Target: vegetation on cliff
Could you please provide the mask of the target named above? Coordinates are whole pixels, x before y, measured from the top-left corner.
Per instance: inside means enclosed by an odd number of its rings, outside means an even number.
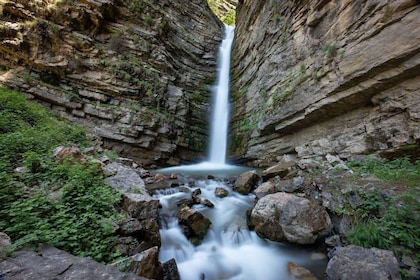
[[[234,2],[236,1],[216,0],[208,0],[208,3],[213,12],[219,17],[224,24],[229,25],[235,25],[236,17],[235,5],[234,5],[230,2]]]
[[[89,256],[98,261],[107,262],[115,258],[119,254],[114,250],[115,230],[112,223],[119,217],[115,204],[120,200],[120,195],[103,183],[103,174],[98,164],[87,159],[80,161],[75,159],[55,160],[53,156],[53,149],[61,145],[74,145],[85,147],[92,144],[86,135],[85,130],[56,117],[38,105],[27,100],[17,92],[0,87],[0,179],[2,183],[0,190],[0,230],[5,232],[14,240],[13,249],[24,246],[36,246],[41,243],[48,243],[76,255]]]

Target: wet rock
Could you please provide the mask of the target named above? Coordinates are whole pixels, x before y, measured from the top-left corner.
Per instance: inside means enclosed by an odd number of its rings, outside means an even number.
[[[220,198],[222,198],[228,196],[228,191],[224,188],[220,187],[216,187],[215,191],[215,195]]]
[[[7,254],[8,248],[11,244],[11,240],[9,236],[6,233],[0,232],[0,261],[1,261],[6,258]]]
[[[294,280],[317,280],[317,277],[316,277],[307,269],[296,264],[292,262],[288,262],[287,266],[287,270],[291,279]]]
[[[332,228],[331,220],[324,208],[319,205],[314,201],[291,194],[281,192],[265,196],[258,201],[251,213],[251,223],[255,226],[255,230],[259,236],[275,241],[302,244],[313,244],[319,238],[326,236]]]
[[[240,175],[236,180],[234,184],[233,190],[241,194],[247,194],[257,187],[258,181],[259,183],[260,178],[256,171],[252,170],[253,171],[248,171]]]
[[[199,212],[197,210],[187,207],[183,207],[178,211],[177,216],[180,224],[188,228],[188,232],[184,231],[187,237],[191,239],[195,237],[201,240],[206,234],[211,224],[211,221]]]
[[[50,246],[44,245],[39,248],[38,252],[26,250],[15,251],[13,258],[9,258],[0,263],[0,270],[4,273],[5,279],[9,280],[32,279],[59,279],[78,280],[82,279],[89,280],[107,280],[111,279],[120,280],[145,280],[147,279],[131,273],[125,273],[120,271],[116,268],[98,263],[89,258],[82,258],[74,256],[66,252]]]
[[[181,279],[179,273],[175,259],[170,259],[162,264],[163,276],[163,280],[179,280]]]
[[[401,279],[399,271],[399,264],[393,252],[374,248],[369,249],[358,246],[351,245],[344,247],[337,247],[335,251],[332,253],[332,257],[328,263],[326,272],[329,279],[340,279],[344,280],[365,279],[384,279],[397,280]]]
[[[214,205],[210,200],[206,199],[201,199],[200,204],[204,205],[204,206],[212,208],[213,206],[214,208]]]
[[[158,259],[158,255],[159,251],[157,246],[149,249],[135,255],[122,260],[116,263],[113,263],[112,266],[117,267],[124,272],[130,272],[136,275],[144,277],[148,279],[162,279],[162,267]]]

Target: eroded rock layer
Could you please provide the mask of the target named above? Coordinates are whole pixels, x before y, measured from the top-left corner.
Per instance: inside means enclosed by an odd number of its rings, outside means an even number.
[[[202,156],[206,147],[208,104],[216,69],[217,49],[221,39],[222,25],[213,14],[204,0],[172,1],[117,0],[73,1],[39,0],[35,1],[19,0],[15,1],[0,1],[0,83],[23,91],[66,118],[82,124],[92,129],[105,146],[126,154],[144,164],[175,164],[182,160],[190,160]]]
[[[345,158],[378,150],[391,154],[400,150],[418,149],[420,139],[420,3],[413,0],[385,1],[337,1],[333,0],[303,1],[257,1],[246,0],[238,2],[236,36],[233,52],[233,82],[232,98],[235,103],[231,139],[231,157],[241,157],[255,165],[266,165],[283,153],[294,153],[302,157],[322,156],[330,153]]]

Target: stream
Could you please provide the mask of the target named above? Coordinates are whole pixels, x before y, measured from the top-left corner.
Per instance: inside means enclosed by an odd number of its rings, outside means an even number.
[[[287,270],[287,263],[292,262],[308,269],[322,280],[327,262],[325,254],[318,253],[307,247],[299,247],[267,241],[258,237],[254,231],[249,230],[247,220],[247,211],[253,208],[255,198],[254,194],[242,195],[232,191],[232,184],[225,178],[234,178],[250,168],[229,165],[225,163],[229,117],[229,80],[231,47],[234,39],[234,27],[225,26],[225,35],[219,50],[218,75],[217,81],[213,91],[214,95],[208,161],[193,165],[177,166],[158,170],[157,173],[169,174],[174,173],[182,174],[186,180],[179,187],[158,191],[155,197],[159,199],[162,206],[160,213],[160,231],[162,243],[159,258],[162,263],[173,258],[176,260],[179,272],[182,280],[284,280],[291,279]],[[212,223],[206,235],[200,244],[196,246],[190,243],[184,234],[180,226],[176,215],[179,208],[177,204],[180,200],[191,198],[193,191],[200,188],[200,199],[207,199],[213,203],[215,207],[209,207],[199,204],[192,207],[208,218]],[[218,197],[215,193],[216,188],[224,188],[229,194],[225,197]],[[209,174],[221,179],[207,179]]]

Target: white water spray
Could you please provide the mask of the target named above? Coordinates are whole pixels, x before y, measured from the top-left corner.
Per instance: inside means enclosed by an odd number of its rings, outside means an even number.
[[[225,36],[219,50],[219,65],[217,83],[213,90],[214,92],[213,112],[211,126],[209,157],[209,162],[216,164],[225,164],[227,145],[227,138],[229,118],[229,99],[230,77],[230,68],[231,50],[234,37],[234,26],[226,26],[225,31]]]

